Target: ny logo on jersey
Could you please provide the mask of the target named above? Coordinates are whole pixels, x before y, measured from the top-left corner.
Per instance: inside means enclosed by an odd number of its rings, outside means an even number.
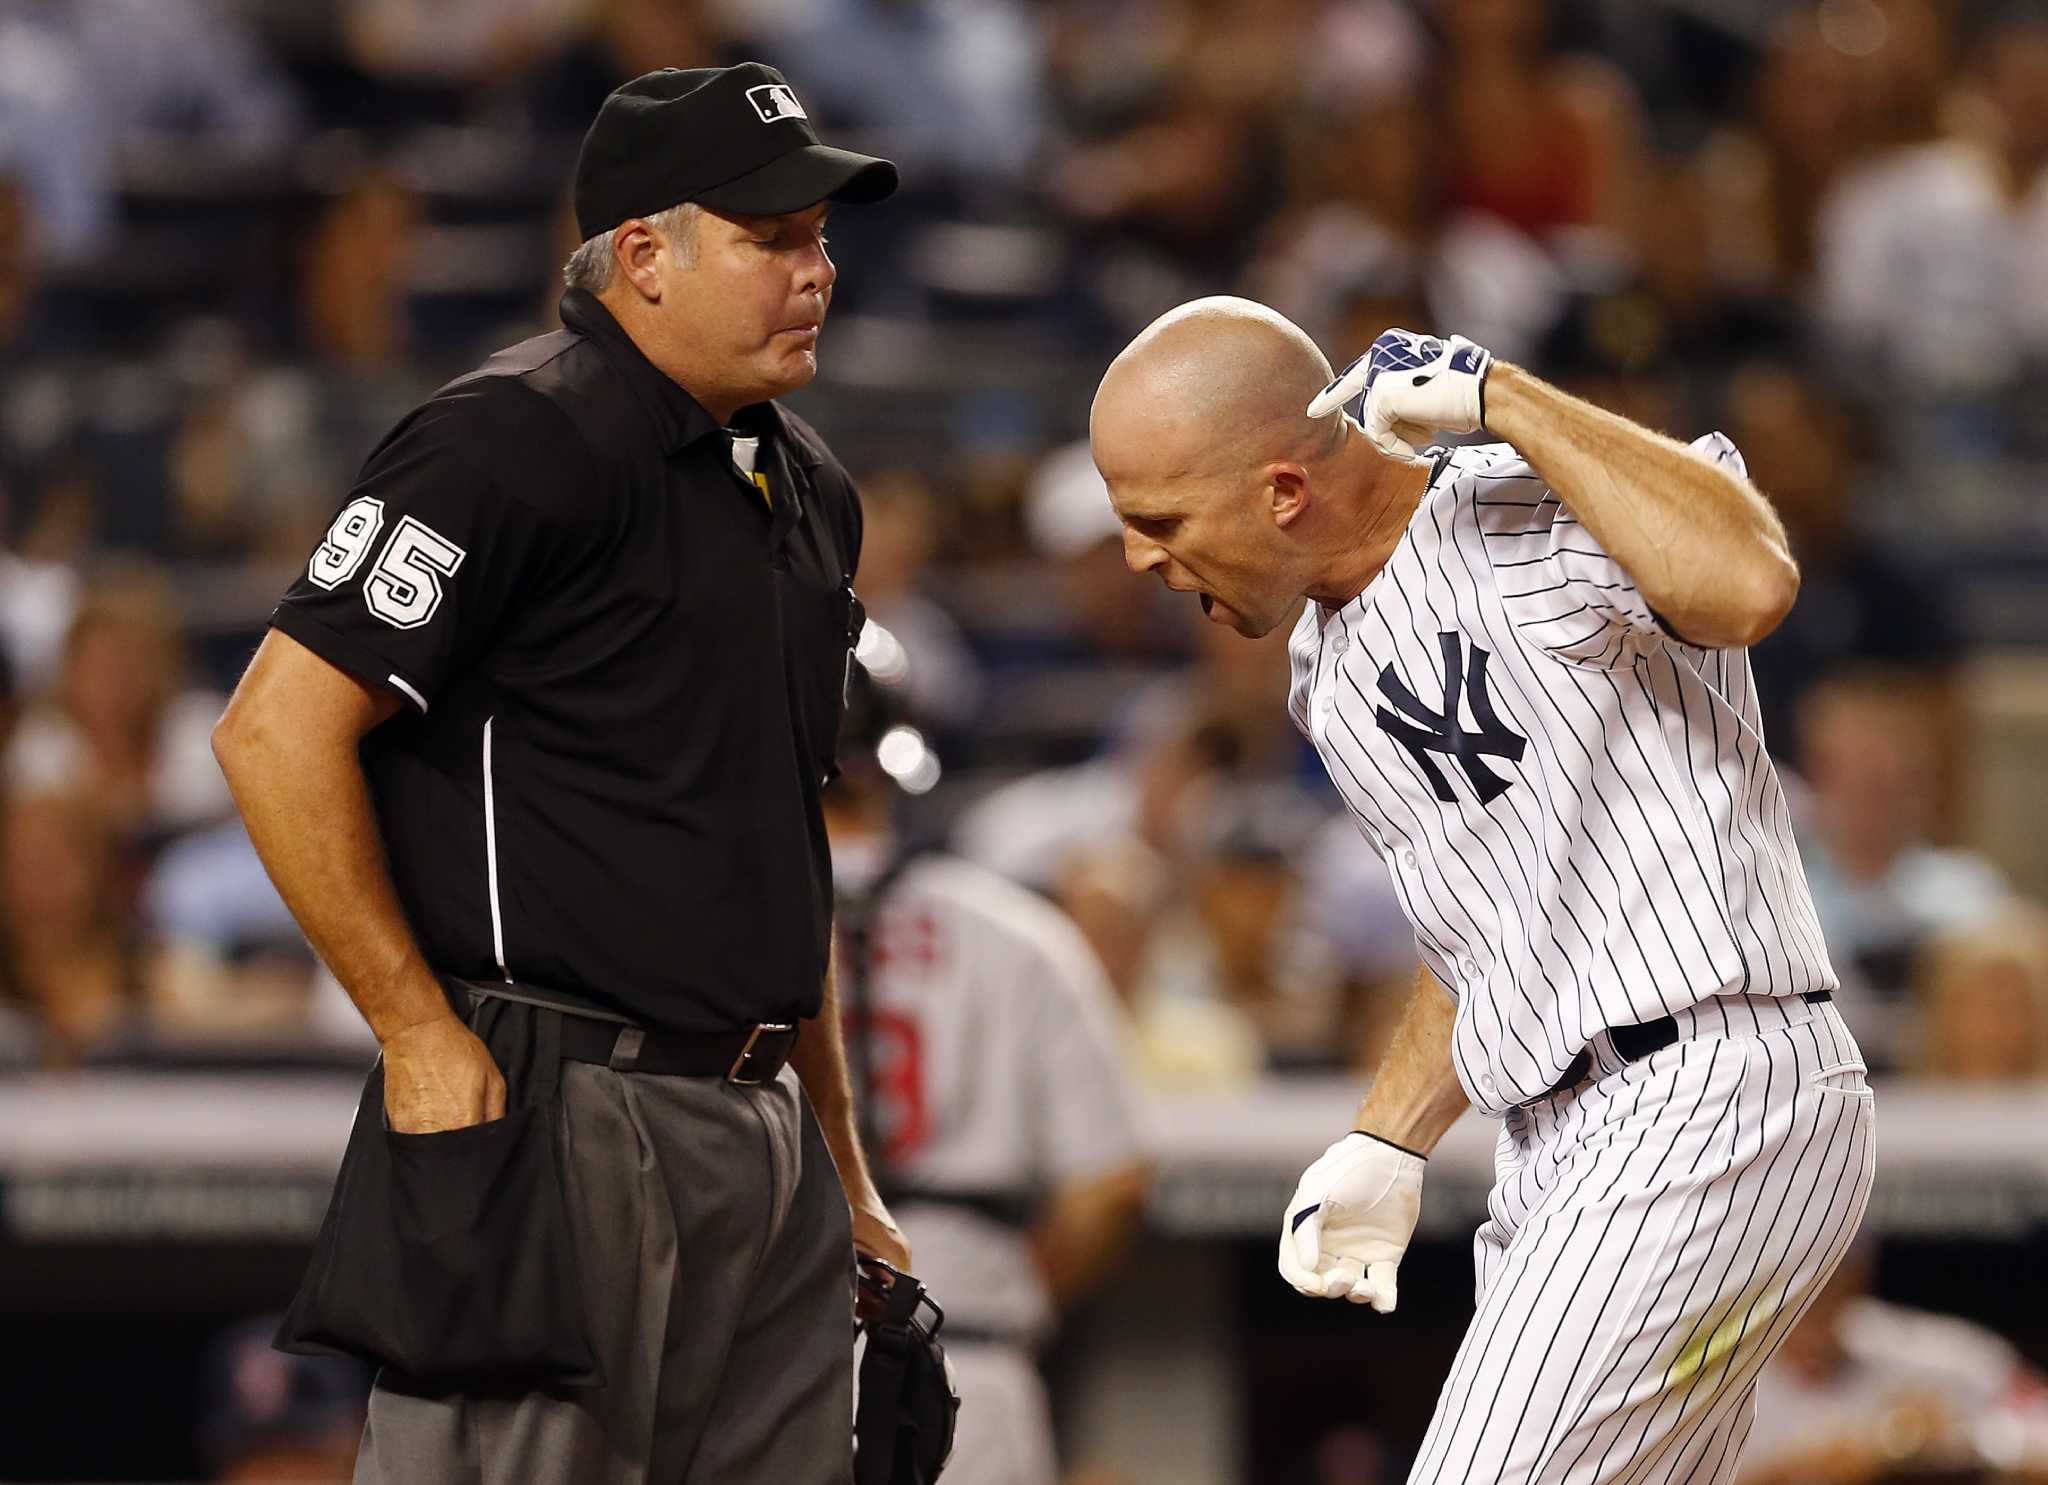
[[[1476,644],[1471,645],[1469,671],[1456,632],[1438,634],[1444,662],[1442,711],[1431,711],[1398,679],[1390,663],[1380,673],[1377,687],[1403,716],[1383,706],[1376,710],[1376,724],[1409,750],[1442,802],[1452,803],[1456,795],[1430,753],[1444,753],[1456,758],[1484,806],[1509,789],[1511,783],[1493,772],[1482,760],[1487,755],[1519,762],[1527,741],[1501,723],[1492,708],[1485,676],[1490,653]],[[1479,729],[1471,732],[1462,726],[1459,704],[1462,690]]]

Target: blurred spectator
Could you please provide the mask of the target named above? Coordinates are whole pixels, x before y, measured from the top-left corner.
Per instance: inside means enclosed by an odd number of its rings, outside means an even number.
[[[1680,379],[1685,368],[1674,352],[1678,328],[1657,298],[1641,287],[1628,287],[1613,292],[1573,297],[1545,336],[1535,358],[1555,385],[1609,410],[1676,437],[1689,438],[1689,413]]]
[[[963,855],[1018,882],[1046,892],[1083,856],[1106,850],[1120,853],[1133,841],[1170,863],[1178,863],[1214,792],[1239,766],[1243,754],[1231,719],[1207,713],[1169,715],[1162,706],[1115,749],[1084,764],[1032,773],[989,792],[959,816],[954,827],[954,845]]]
[[[234,1327],[214,1340],[204,1357],[199,1384],[198,1432],[201,1451],[212,1465],[211,1480],[252,1485],[328,1485],[350,1479],[365,1418],[370,1379],[367,1367],[351,1358],[294,1356],[271,1349],[276,1317],[264,1317]]]
[[[1620,236],[1628,226],[1632,195],[1641,186],[1643,121],[1641,103],[1623,74],[1598,57],[1549,53],[1550,0],[1441,0],[1432,8],[1445,42],[1431,96],[1449,126],[1448,197],[1450,206],[1486,213],[1541,241],[1571,228],[1596,228]]]
[[[1909,999],[1913,962],[1934,932],[1983,921],[2006,896],[2004,880],[1992,864],[1973,853],[1930,845],[1927,831],[1936,784],[1931,724],[1912,687],[1889,671],[1874,669],[1838,673],[1809,692],[1798,718],[1805,779],[1811,790],[1811,820],[1800,844],[1803,863],[1832,960],[1846,982],[1867,991],[1876,1002],[1855,1012],[1858,1038],[1874,1066],[1896,1066],[1907,1059]]]
[[[304,348],[323,368],[367,379],[407,370],[412,347],[407,298],[422,216],[420,203],[387,161],[363,161],[343,168],[344,177],[322,204],[304,244],[297,287],[299,328]]]
[[[1024,525],[1035,552],[1058,567],[1058,597],[1038,617],[1055,654],[1073,653],[1090,658],[1166,658],[1185,648],[1184,632],[1166,621],[1160,609],[1133,592],[1123,554],[1123,533],[1086,441],[1061,446],[1047,454],[1032,473],[1025,492]]]
[[[801,0],[787,6],[761,7],[750,27],[793,80],[806,103],[853,129],[883,132],[907,174],[930,188],[934,174],[963,189],[1008,196],[1041,149],[1045,108],[1039,35],[1032,6],[1020,0]]]
[[[1242,0],[1191,0],[1179,5],[1121,4],[1103,16],[1087,5],[1059,7],[1050,51],[1065,130],[1040,174],[1054,205],[1077,230],[1078,261],[1112,328],[1137,328],[1168,306],[1232,282],[1256,246],[1258,227],[1281,199],[1281,114],[1304,101],[1310,7],[1298,0],[1278,5],[1249,4]]]
[[[5,647],[0,645],[0,757],[4,757],[15,724],[18,719],[21,697],[14,665]]]
[[[35,234],[31,222],[31,208],[19,180],[5,171],[4,147],[0,147],[0,349],[11,350],[24,340],[36,302],[37,279]]]
[[[1797,306],[1758,287],[1729,281],[1716,257],[1717,201],[1700,153],[1664,157],[1647,166],[1630,214],[1629,271],[1601,276],[1576,294],[1535,354],[1547,377],[1597,404],[1683,439],[1713,425],[1721,387],[1739,363],[1798,342]]]
[[[1820,24],[1817,5],[1789,8],[1773,23],[1753,85],[1747,120],[1721,126],[1709,139],[1700,155],[1703,186],[1711,204],[1706,216],[1715,275],[1731,290],[1746,297],[1796,299],[1803,296],[1814,266],[1816,213],[1830,186],[1880,141],[1876,71],[1868,56],[1853,56]]]
[[[1971,94],[1953,137],[1893,149],[1839,180],[1820,210],[1818,263],[1819,311],[1846,365],[1854,366],[1874,398],[1889,389],[1936,398],[1993,391],[2012,383],[2028,365],[2048,363],[2048,74],[2048,14],[2015,7],[1989,28],[1979,44]],[[1996,453],[2004,439],[1977,405],[1942,423],[1950,447]]]
[[[1946,592],[1911,561],[1897,559],[1858,530],[1854,505],[1856,440],[1848,413],[1814,379],[1786,363],[1756,362],[1739,369],[1728,389],[1725,429],[1744,455],[1750,475],[1772,500],[1784,524],[1802,576],[1798,601],[1777,630],[1750,651],[1764,731],[1774,753],[1797,766],[1802,758],[1793,720],[1808,687],[1846,663],[1883,663],[1934,712],[1943,792],[1937,799],[1936,835],[1953,805],[1946,788],[1957,747],[1953,672],[1961,651]]]
[[[1873,1266],[1869,1243],[1859,1243],[1781,1346],[1756,1387],[1757,1411],[1739,1478],[1741,1485],[1868,1485],[1884,1479],[2048,1479],[2048,1385],[2016,1350],[1992,1331],[1964,1320],[1890,1304],[1870,1295]]]
[[[972,717],[981,699],[982,683],[978,665],[953,617],[924,591],[923,582],[940,538],[942,508],[930,485],[906,469],[871,472],[860,481],[864,526],[856,589],[868,615],[901,642],[909,660],[905,681],[909,711],[921,722],[946,728],[962,728]]]
[[[34,1029],[22,993],[12,984],[4,949],[0,949],[0,1070],[33,1061],[35,1049]],[[0,756],[4,753],[18,710],[18,700],[13,671],[4,647],[0,647]],[[0,828],[4,828],[5,798],[0,796]]]
[[[400,80],[422,78],[460,85],[491,82],[515,76],[566,45],[592,8],[592,0],[338,0],[342,31],[351,57],[370,75]]]
[[[1284,312],[1316,339],[1339,365],[1390,324],[1426,331],[1434,324],[1426,304],[1427,282],[1442,216],[1435,157],[1439,140],[1419,95],[1419,78],[1370,96],[1334,98],[1330,111],[1298,126],[1294,135],[1301,161],[1297,187],[1270,229],[1257,261],[1247,270],[1246,293]]]
[[[159,967],[122,912],[116,883],[113,842],[103,815],[83,793],[17,789],[0,800],[0,982],[40,1027],[46,1060],[69,1063],[131,1031],[146,1012]]]
[[[1915,1040],[1914,1070],[1924,1076],[1953,1081],[2017,1084],[2048,1077],[2048,911],[2014,901],[1994,911],[1987,919],[1935,933],[1926,948],[1919,976],[1920,1025]]]
[[[1322,818],[1321,810],[1293,791],[1268,787],[1229,792],[1205,807],[1189,857],[1186,901],[1156,924],[1139,978],[1136,1005],[1141,1060],[1155,1082],[1222,1081],[1253,1077],[1266,1070],[1338,1067],[1348,1062],[1338,972],[1331,949],[1314,930],[1296,857]]]
[[[166,544],[174,556],[221,561],[298,556],[312,544],[350,478],[377,443],[447,369],[419,351],[413,332],[410,285],[424,238],[422,203],[388,163],[343,159],[335,189],[320,199],[299,245],[294,284],[296,331],[285,358],[252,364],[233,346],[206,358],[166,449],[164,475],[171,496]],[[459,355],[464,347],[447,346],[442,355]]]
[[[1091,843],[1065,856],[1044,890],[1067,911],[1099,959],[1114,990],[1127,1009],[1136,1003],[1154,924],[1166,906],[1170,885],[1167,865],[1160,853],[1128,834],[1113,841]]]
[[[67,635],[59,678],[52,694],[24,715],[0,771],[17,788],[89,792],[111,829],[148,851],[170,834],[226,816],[232,803],[211,752],[210,731],[225,702],[215,693],[186,689],[184,644],[165,583],[148,573],[139,573],[99,584],[87,595]]]
[[[1307,895],[1306,910],[1310,924],[1335,957],[1345,1009],[1341,1049],[1353,1066],[1375,1067],[1415,981],[1418,963],[1414,934],[1387,866],[1347,813],[1330,817],[1297,855]]]
[[[41,511],[43,486],[64,440],[66,394],[61,381],[33,350],[31,328],[37,304],[37,279],[30,218],[31,204],[15,178],[0,172],[0,652],[11,661],[22,693],[32,692],[48,682],[77,597],[77,578],[69,569],[24,553]]]
[[[754,55],[734,48],[730,34],[732,13],[749,8],[696,0],[585,0],[586,24],[581,35],[539,64],[528,78],[530,116],[537,127],[580,138],[608,94],[625,81],[663,67],[689,68],[729,65]]]
[[[178,149],[228,157],[275,156],[297,135],[298,109],[282,78],[226,6],[209,0],[0,0],[0,134],[36,205],[41,251],[58,258],[76,258],[109,244],[122,149],[152,136],[171,137]]]
[[[314,1026],[315,958],[268,877],[238,819],[181,836],[159,855],[141,892],[141,919],[152,942],[161,945],[162,973],[154,1012],[158,1031],[185,1041],[309,1043],[323,1039]]]
[[[74,618],[83,586],[74,570],[62,563],[32,560],[0,547],[0,654],[6,654],[18,679],[16,702],[21,707],[55,680],[64,642]],[[4,777],[6,753],[0,751],[0,777]]]

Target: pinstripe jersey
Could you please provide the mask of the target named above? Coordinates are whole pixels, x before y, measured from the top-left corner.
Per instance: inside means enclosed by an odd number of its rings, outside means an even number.
[[[1510,445],[1441,449],[1418,507],[1387,565],[1353,601],[1334,609],[1310,602],[1291,635],[1291,709],[1366,836],[1386,862],[1428,968],[1459,1000],[1452,1055],[1467,1096],[1488,1114],[1544,1095],[1597,1030],[1656,1019],[1716,994],[1787,996],[1837,987],[1799,860],[1784,794],[1765,748],[1746,651],[1694,648],[1667,633],[1626,574]],[[1695,442],[1696,452],[1743,470],[1734,445],[1717,433]]]

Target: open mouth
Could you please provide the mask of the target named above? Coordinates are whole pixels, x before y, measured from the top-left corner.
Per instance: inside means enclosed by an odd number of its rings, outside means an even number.
[[[1212,613],[1213,605],[1213,599],[1211,595],[1205,592],[1198,595],[1200,604],[1206,618]]]

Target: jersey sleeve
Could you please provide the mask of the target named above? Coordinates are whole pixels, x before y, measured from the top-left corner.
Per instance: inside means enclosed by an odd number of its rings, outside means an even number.
[[[506,488],[523,463],[525,479],[541,478],[542,472],[516,456],[521,443],[530,442],[534,408],[506,408],[507,401],[539,400],[517,388],[485,388],[445,391],[415,411],[373,452],[306,564],[271,616],[272,625],[357,678],[389,689],[422,713],[447,683],[485,650],[556,544],[541,511]],[[529,432],[513,435],[511,414],[524,414]]]
[[[1508,615],[1525,642],[1566,662],[1601,669],[1629,668],[1669,639],[1685,643],[1648,604],[1628,573],[1577,518],[1552,495],[1537,510],[1549,518],[1547,539],[1533,534],[1524,551],[1539,546],[1541,555],[1495,566]],[[1744,461],[1732,441],[1716,431],[1691,444],[1692,453],[1746,476]]]

